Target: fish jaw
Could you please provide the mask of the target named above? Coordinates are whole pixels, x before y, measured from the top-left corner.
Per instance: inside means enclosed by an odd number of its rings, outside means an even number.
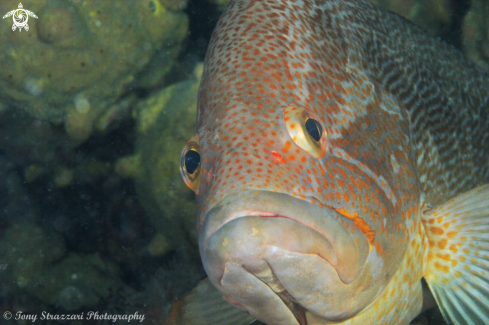
[[[237,197],[233,195],[228,196],[206,214],[205,221],[200,233],[199,244],[204,267],[214,285],[231,301],[265,323],[289,323],[290,320],[270,318],[290,316],[297,312],[294,306],[300,306],[325,319],[339,321],[350,318],[370,303],[382,289],[382,280],[372,285],[370,267],[366,265],[370,251],[368,239],[362,231],[349,225],[350,220],[341,216],[333,208],[322,207],[286,194],[264,191],[249,191],[242,193]]]

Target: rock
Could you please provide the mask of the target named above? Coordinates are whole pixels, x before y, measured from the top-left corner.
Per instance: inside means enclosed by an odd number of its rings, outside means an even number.
[[[116,166],[116,171],[126,177],[130,177],[134,179],[141,203],[149,215],[157,234],[148,248],[152,255],[161,255],[189,240],[195,248],[197,241],[195,231],[194,194],[186,186],[182,180],[179,171],[179,161],[180,153],[187,140],[194,133],[197,99],[197,93],[202,69],[200,65],[196,68],[197,77],[193,79],[172,85],[152,95],[138,105],[135,115],[137,122],[137,131],[136,152],[133,156],[120,159]]]
[[[63,0],[40,0],[24,4],[25,8],[35,13],[39,19],[29,18],[29,31],[12,32],[12,21],[5,20],[0,29],[0,38],[2,42],[0,78],[0,144],[18,163],[27,164],[49,165],[51,170],[44,170],[49,174],[61,164],[56,151],[60,148],[74,148],[86,140],[95,132],[102,133],[110,129],[110,124],[130,117],[129,107],[138,99],[131,93],[132,89],[151,88],[157,86],[173,66],[188,31],[188,19],[179,2],[170,1],[173,5],[171,10],[158,0],[133,1]],[[0,2],[0,12],[7,12],[18,7],[18,1],[6,0]]]

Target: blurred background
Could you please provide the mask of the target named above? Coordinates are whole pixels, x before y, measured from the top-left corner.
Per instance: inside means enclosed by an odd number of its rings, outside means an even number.
[[[179,158],[181,149],[194,132],[196,99],[203,60],[212,30],[229,0],[31,0],[22,3],[24,9],[32,12],[39,18],[19,16],[15,19],[28,19],[28,29],[12,31],[13,16],[0,21],[0,311],[61,314],[94,311],[113,314],[145,314],[144,324],[164,324],[171,305],[205,277],[196,243],[193,194],[179,177]],[[462,51],[483,69],[489,69],[489,0],[372,0],[375,4],[396,12]],[[442,324],[436,309],[415,320],[417,324]],[[0,0],[0,15],[19,9],[18,0]],[[36,324],[87,324],[87,321],[37,321]],[[28,320],[10,320],[9,324],[30,324]],[[88,324],[102,324],[108,321],[92,321]]]

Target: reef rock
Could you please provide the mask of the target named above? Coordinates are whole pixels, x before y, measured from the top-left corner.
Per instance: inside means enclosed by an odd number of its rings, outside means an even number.
[[[188,17],[177,8],[184,8],[185,2],[180,1],[171,8],[166,8],[159,0],[130,1],[65,0],[41,0],[25,3],[24,9],[34,12],[38,18],[29,17],[29,31],[12,31],[12,18],[4,19],[0,27],[0,37],[2,44],[0,55],[0,144],[19,161],[28,160],[44,164],[56,164],[56,147],[73,147],[84,141],[95,131],[104,132],[112,121],[130,116],[128,108],[136,99],[130,90],[154,87],[172,67],[188,29]],[[4,14],[17,8],[18,0],[5,0],[0,2],[0,13]]]
[[[133,178],[136,184],[140,200],[155,226],[156,234],[148,248],[149,253],[154,256],[163,255],[176,247],[189,242],[196,244],[194,209],[194,194],[184,185],[179,172],[179,162],[180,152],[187,140],[194,132],[197,100],[197,94],[202,68],[200,64],[196,69],[195,78],[172,85],[156,93],[140,103],[136,111],[137,131],[136,151],[134,155],[120,159],[117,164],[116,171],[124,176]]]

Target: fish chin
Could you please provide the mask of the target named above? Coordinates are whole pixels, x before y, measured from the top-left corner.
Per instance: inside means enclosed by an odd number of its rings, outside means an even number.
[[[290,197],[283,201],[285,194],[263,192],[251,200],[245,199],[224,201],[208,213],[200,237],[201,254],[206,271],[214,285],[231,301],[265,323],[300,324],[301,313],[306,310],[328,320],[339,321],[346,319],[357,313],[359,309],[351,308],[351,300],[355,299],[354,290],[348,290],[350,285],[362,271],[368,255],[368,243],[366,238],[355,240],[365,235],[352,234],[351,230],[344,227],[335,216],[322,214],[317,219],[319,208],[307,202]],[[278,213],[280,209],[288,213]],[[256,210],[259,205],[263,211]],[[302,215],[295,215],[302,210]]]

